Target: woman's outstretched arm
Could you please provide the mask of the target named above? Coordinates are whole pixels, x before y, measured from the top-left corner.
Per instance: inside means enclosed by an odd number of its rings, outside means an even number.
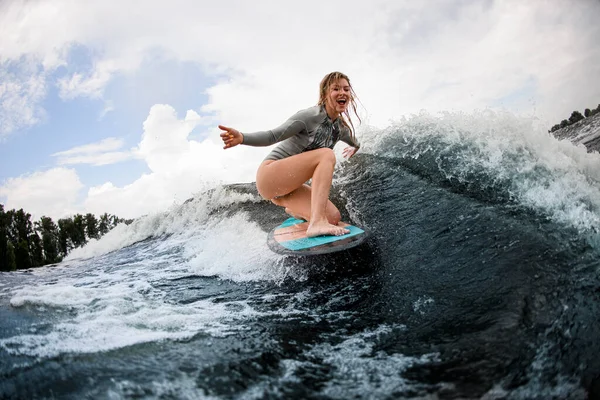
[[[221,137],[225,144],[225,149],[241,144],[253,146],[268,146],[284,140],[302,131],[306,126],[303,121],[290,118],[280,126],[272,130],[243,134],[236,129],[220,125],[219,128],[225,132],[221,132]]]

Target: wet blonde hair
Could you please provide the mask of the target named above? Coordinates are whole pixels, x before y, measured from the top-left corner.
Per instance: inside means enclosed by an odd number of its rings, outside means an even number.
[[[354,91],[347,75],[336,71],[328,74],[321,80],[319,90],[319,98],[318,105],[325,106],[328,92],[331,85],[335,83],[341,79],[345,79],[348,83],[350,87],[350,107],[359,121],[359,123],[362,122],[357,112],[357,102],[356,104],[357,97]],[[342,115],[342,121],[346,127],[350,129],[352,137],[353,139],[355,136],[355,130],[348,107]]]

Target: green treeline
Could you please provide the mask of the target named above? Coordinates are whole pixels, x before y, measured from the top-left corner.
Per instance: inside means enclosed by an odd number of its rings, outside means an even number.
[[[13,271],[17,269],[25,269],[59,262],[73,249],[86,244],[89,239],[98,239],[121,222],[129,223],[131,222],[106,213],[98,218],[90,213],[85,215],[77,214],[72,217],[59,219],[57,224],[51,218],[43,216],[39,221],[31,222],[31,215],[22,209],[5,211],[4,206],[0,203],[0,271]]]
[[[569,119],[562,120],[560,124],[554,125],[548,132],[554,132],[557,130],[573,124],[583,119],[594,115],[600,112],[600,104],[598,104],[598,108],[590,110],[589,108],[585,109],[583,115],[578,111],[573,111]]]

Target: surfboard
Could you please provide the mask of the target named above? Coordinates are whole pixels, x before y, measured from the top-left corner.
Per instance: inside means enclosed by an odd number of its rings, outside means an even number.
[[[289,218],[272,230],[268,236],[267,243],[270,249],[276,253],[288,255],[315,255],[332,253],[348,249],[357,246],[366,240],[368,235],[364,230],[356,226],[343,222],[340,225],[351,231],[350,233],[340,236],[329,236],[307,237],[306,232],[309,223],[303,220],[294,218]]]

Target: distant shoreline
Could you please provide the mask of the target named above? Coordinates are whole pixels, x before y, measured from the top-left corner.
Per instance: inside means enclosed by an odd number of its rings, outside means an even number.
[[[584,144],[588,152],[600,152],[600,112],[597,112],[566,126],[550,132],[556,138],[560,140],[569,140],[575,144]]]

